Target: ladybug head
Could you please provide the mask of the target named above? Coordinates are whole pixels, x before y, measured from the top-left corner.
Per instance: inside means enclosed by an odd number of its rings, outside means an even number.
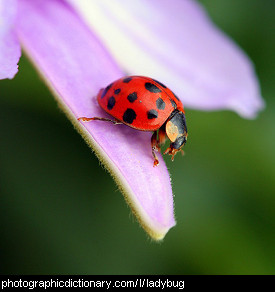
[[[185,144],[186,143],[188,134],[187,133],[187,129],[185,117],[184,112],[180,111],[176,109],[172,113],[168,119],[165,126],[166,134],[168,138],[169,138],[171,142],[170,147],[163,153],[172,155],[172,159],[173,161],[175,155],[178,151],[182,151],[181,149]]]

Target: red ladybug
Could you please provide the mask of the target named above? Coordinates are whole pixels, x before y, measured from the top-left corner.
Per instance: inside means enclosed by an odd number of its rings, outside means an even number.
[[[174,93],[163,84],[151,78],[140,76],[128,76],[120,79],[112,83],[105,88],[100,90],[97,96],[98,103],[107,113],[113,116],[115,120],[98,117],[86,118],[88,117],[81,117],[77,120],[86,121],[97,120],[108,121],[117,124],[125,124],[135,129],[145,131],[154,131],[151,140],[152,152],[154,159],[154,166],[158,166],[159,162],[154,151],[160,151],[160,145],[164,143],[167,136],[171,142],[170,147],[163,153],[172,155],[172,161],[177,152],[181,150],[182,146],[186,143],[187,137],[187,130],[185,118],[185,112],[182,103]]]

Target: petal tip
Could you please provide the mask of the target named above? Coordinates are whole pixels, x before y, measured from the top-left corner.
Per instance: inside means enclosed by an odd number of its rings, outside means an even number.
[[[266,105],[266,104],[263,98],[259,95],[252,98],[247,99],[249,98],[241,99],[243,98],[236,99],[232,99],[228,104],[228,108],[236,112],[242,117],[248,119],[253,119],[257,118],[258,114],[265,109]]]
[[[160,220],[150,217],[148,213],[146,213],[139,202],[135,200],[133,195],[131,189],[127,187],[127,183],[121,183],[125,179],[120,177],[120,178],[116,175],[109,169],[109,171],[112,175],[125,199],[125,200],[135,216],[138,222],[143,229],[150,237],[154,241],[162,241],[166,235],[169,230],[177,224],[174,217],[174,213],[167,212],[166,216]],[[106,162],[105,165],[106,167]]]
[[[148,228],[143,226],[144,229],[153,241],[161,242],[164,238],[170,229],[176,225],[176,223],[174,220],[173,224],[172,224],[168,227],[163,228],[158,230],[148,229]]]

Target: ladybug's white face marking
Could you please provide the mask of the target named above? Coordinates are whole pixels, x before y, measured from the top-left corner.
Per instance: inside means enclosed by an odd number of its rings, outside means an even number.
[[[175,124],[170,121],[169,120],[166,124],[166,133],[171,142],[174,142],[177,138],[179,134],[179,132],[178,128]]]
[[[170,147],[165,151],[165,153],[169,153],[173,156],[185,145],[187,138],[187,130],[184,113],[181,111],[175,110],[171,115],[167,122],[166,123],[166,134],[171,141]]]

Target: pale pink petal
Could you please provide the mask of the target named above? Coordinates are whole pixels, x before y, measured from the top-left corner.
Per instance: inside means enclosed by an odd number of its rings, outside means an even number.
[[[14,22],[16,15],[16,0],[1,0],[0,3],[0,79],[8,78],[12,79],[18,70],[18,62],[21,55],[20,45],[14,32]]]
[[[52,90],[61,106],[88,143],[93,149],[114,177],[124,194],[126,199],[144,228],[155,239],[161,239],[175,223],[173,211],[173,199],[169,175],[164,162],[160,156],[160,166],[153,169],[153,161],[150,144],[150,133],[136,131],[124,125],[115,125],[98,121],[87,123],[78,123],[77,118],[83,116],[107,116],[97,103],[95,96],[101,87],[106,87],[109,83],[124,75],[95,36],[67,4],[63,1],[53,0],[49,1],[39,0],[19,0],[19,16],[16,28],[19,38],[25,50],[35,66],[41,73]],[[91,196],[97,196],[97,194],[91,192]]]
[[[264,104],[252,63],[236,44],[215,27],[201,6],[194,0],[115,0],[111,1],[97,0],[67,0],[74,4],[90,25],[94,29],[126,71],[131,74],[145,75],[153,77],[168,85],[181,99],[186,107],[205,110],[232,109],[244,117],[251,118],[255,116],[259,110],[263,108]]]

